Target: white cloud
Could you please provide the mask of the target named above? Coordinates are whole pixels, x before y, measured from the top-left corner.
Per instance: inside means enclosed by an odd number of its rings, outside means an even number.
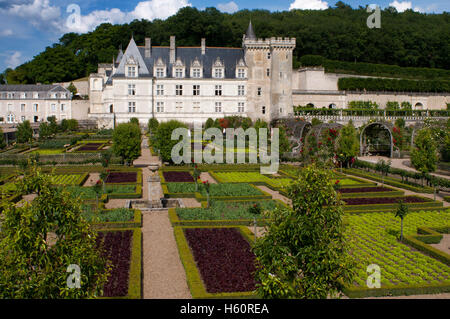
[[[10,29],[4,29],[6,30],[2,30],[0,33],[0,37],[4,37],[13,35],[13,31]]]
[[[409,9],[412,9],[412,2],[408,1],[404,1],[400,2],[396,0],[390,3],[389,2],[389,6],[393,7],[399,12],[403,12]]]
[[[309,9],[314,10],[323,10],[328,8],[328,3],[324,1],[318,0],[295,0],[290,6],[289,10],[297,9],[301,9],[305,10]]]
[[[217,6],[218,9],[223,12],[229,13],[233,13],[237,11],[238,11],[238,5],[233,1],[231,1],[227,3],[219,3]]]
[[[66,12],[66,8],[61,8],[50,4],[50,0],[33,0],[27,3],[17,0],[18,2],[7,7],[0,7],[0,15],[4,15],[10,17],[18,17],[22,21],[27,21],[36,28],[45,31],[54,31],[58,33],[75,32],[82,33],[90,31],[102,23],[121,24],[130,22],[135,19],[145,19],[152,20],[156,18],[164,19],[175,14],[181,7],[192,6],[187,0],[156,0],[142,1],[137,4],[133,11],[128,12],[115,8],[108,10],[95,10],[84,15],[82,11],[76,24],[72,18],[69,23],[69,17],[74,15],[73,11],[66,13],[63,18],[61,11]]]
[[[9,67],[14,69],[16,67],[22,63],[22,53],[19,51],[14,51],[9,55],[7,55],[5,62],[6,67],[9,68]]]

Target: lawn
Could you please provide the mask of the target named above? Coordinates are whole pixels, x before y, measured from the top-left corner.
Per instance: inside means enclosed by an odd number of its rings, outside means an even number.
[[[272,200],[264,200],[260,201],[213,201],[213,202],[210,208],[176,208],[176,212],[180,220],[224,220],[261,218],[261,215],[256,215],[250,212],[249,208],[255,204],[259,204],[263,211],[275,209],[278,205],[276,201]]]
[[[400,219],[395,217],[393,213],[370,213],[372,214],[347,215],[348,225],[346,235],[352,246],[353,254],[357,261],[357,276],[354,283],[355,286],[366,287],[367,272],[366,267],[371,264],[378,264],[381,269],[381,288],[390,286],[407,285],[423,285],[443,283],[450,283],[450,267],[439,261],[424,254],[397,240],[400,230]],[[450,208],[445,211],[410,212],[404,219],[404,235],[417,235],[417,227],[423,226],[430,227],[449,225],[450,221]]]

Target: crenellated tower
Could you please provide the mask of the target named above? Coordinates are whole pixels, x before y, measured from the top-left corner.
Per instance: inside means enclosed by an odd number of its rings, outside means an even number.
[[[247,86],[248,108],[248,115],[253,119],[261,118],[267,121],[270,121],[293,112],[292,108],[293,104],[292,99],[292,58],[296,43],[296,38],[275,38],[275,37],[263,39],[257,38],[250,22],[247,30],[243,37],[243,46],[245,57],[245,61],[248,68],[248,82]]]

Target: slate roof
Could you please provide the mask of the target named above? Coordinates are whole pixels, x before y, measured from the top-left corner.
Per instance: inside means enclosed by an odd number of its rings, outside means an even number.
[[[245,62],[243,49],[239,48],[228,48],[206,47],[205,54],[201,55],[201,47],[179,47],[175,49],[175,62],[179,59],[184,63],[185,69],[185,78],[189,78],[190,74],[189,69],[192,63],[197,59],[203,66],[203,78],[212,78],[212,66],[218,57],[224,65],[225,69],[224,78],[236,78],[236,66],[241,59]],[[119,65],[115,73],[111,78],[121,77],[125,77],[125,67],[128,57],[132,56],[134,60],[137,60],[139,64],[139,77],[153,77],[153,67],[160,57],[166,66],[166,77],[170,78],[173,77],[172,70],[173,64],[169,63],[170,51],[170,47],[160,47],[156,46],[151,48],[151,58],[145,58],[145,47],[137,47],[133,38],[131,41],[122,57],[120,53],[116,61],[120,59]]]
[[[40,85],[32,84],[20,84],[16,85],[0,85],[0,92],[46,92],[50,91],[57,92],[64,92],[68,91],[68,90],[59,85],[48,85],[44,84]]]

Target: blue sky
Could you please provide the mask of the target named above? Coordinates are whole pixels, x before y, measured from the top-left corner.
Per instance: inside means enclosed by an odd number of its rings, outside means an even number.
[[[136,18],[144,18],[150,20],[157,18],[163,19],[176,13],[179,8],[186,6],[191,6],[201,9],[208,7],[215,7],[224,12],[233,12],[244,9],[266,9],[272,11],[282,11],[296,8],[321,10],[333,5],[338,1],[312,0],[187,0],[133,0],[129,1],[119,0],[0,0],[0,72],[9,67],[15,67],[29,60],[49,46],[58,41],[61,35],[70,31],[82,33],[90,31],[103,21],[119,24],[129,22]],[[342,1],[354,7],[376,4],[383,8],[391,5],[402,11],[409,9],[429,13],[440,13],[444,11],[450,12],[450,0],[390,0],[386,1],[370,0],[361,1],[353,0]],[[69,19],[69,15],[74,16],[75,10],[67,11],[69,5],[76,4],[80,9],[80,19]]]

